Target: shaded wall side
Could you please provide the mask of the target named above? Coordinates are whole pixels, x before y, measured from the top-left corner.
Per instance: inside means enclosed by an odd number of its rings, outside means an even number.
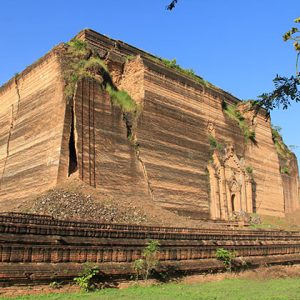
[[[256,144],[249,143],[245,156],[247,165],[251,166],[253,169],[254,187],[253,185],[254,211],[260,214],[270,215],[284,217],[284,207],[283,184],[281,176],[278,155],[273,142],[270,124],[270,120],[258,115],[255,120]]]
[[[295,211],[299,206],[299,177],[298,165],[296,155],[292,154],[290,159],[284,163],[281,162],[281,168],[285,167],[287,162],[288,172],[286,173],[281,174],[283,183],[283,189],[285,204],[285,212],[288,213]]]
[[[56,184],[62,134],[62,130],[65,110],[65,104],[63,101],[63,84],[60,71],[60,65],[54,53],[45,59],[24,75],[18,76],[14,82],[2,90],[0,97],[1,108],[0,109],[0,176],[1,180],[0,195],[1,202],[0,209],[3,210],[18,208],[22,208],[21,202],[30,196],[31,197],[48,189]]]

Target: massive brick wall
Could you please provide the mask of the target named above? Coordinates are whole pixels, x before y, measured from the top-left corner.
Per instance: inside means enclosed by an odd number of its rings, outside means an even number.
[[[288,162],[289,173],[287,174],[282,174],[283,189],[285,201],[285,211],[288,212],[292,212],[296,209],[299,208],[299,196],[300,198],[299,190],[298,167],[296,155],[292,154]],[[286,163],[282,165],[286,165]]]
[[[14,200],[12,207],[25,197],[45,190],[76,172],[83,181],[110,196],[120,199],[132,197],[141,201],[154,201],[162,207],[193,218],[210,218],[210,198],[211,190],[207,167],[211,158],[209,138],[211,128],[217,141],[225,145],[232,144],[237,158],[246,166],[253,167],[253,210],[259,213],[279,216],[283,216],[285,211],[292,211],[299,205],[297,161],[294,161],[293,173],[288,176],[280,174],[279,158],[272,140],[270,122],[261,111],[251,122],[256,134],[256,143],[246,142],[237,123],[229,119],[222,110],[222,102],[230,104],[240,102],[235,97],[217,88],[197,83],[189,77],[175,70],[166,67],[151,55],[119,41],[115,41],[89,30],[84,30],[77,37],[87,41],[97,49],[99,55],[106,63],[116,86],[127,91],[142,108],[136,125],[131,129],[136,141],[135,145],[128,140],[128,128],[120,109],[112,105],[108,95],[98,83],[90,78],[78,81],[73,100],[64,101],[62,74],[54,50],[39,62],[6,85],[0,92],[0,167],[2,171],[1,180],[0,197],[3,208],[9,199]]]
[[[57,182],[57,173],[60,156],[60,147],[62,139],[62,130],[64,122],[65,104],[63,97],[63,84],[61,78],[60,66],[54,50],[37,63],[17,76],[0,89],[0,200],[0,209],[5,210],[20,206],[22,201],[27,197],[38,193],[54,186]]]
[[[74,106],[76,144],[79,176],[85,182],[100,189],[106,194],[120,198],[120,202],[123,196],[128,198],[133,197],[137,199],[145,199],[148,194],[147,187],[140,164],[136,156],[134,148],[128,140],[126,127],[121,110],[113,106],[106,92],[94,81],[86,79],[79,83],[75,98],[75,108]]]

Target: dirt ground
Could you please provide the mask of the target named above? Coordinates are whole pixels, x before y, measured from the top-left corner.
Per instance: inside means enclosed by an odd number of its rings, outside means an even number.
[[[260,281],[278,278],[283,278],[300,277],[300,265],[294,265],[290,266],[279,266],[261,267],[253,270],[249,270],[238,273],[227,273],[205,274],[194,275],[178,278],[174,278],[173,281],[186,284],[194,284],[215,281],[220,281],[226,279],[237,279],[256,280]],[[52,285],[23,286],[2,287],[0,290],[0,296],[8,297],[13,297],[25,295],[32,295],[56,293],[74,293],[79,291],[79,287],[75,285],[66,284],[56,288],[50,286]],[[151,279],[147,281],[123,281],[116,283],[115,287],[121,289],[127,288],[137,284],[143,286],[147,286],[155,284],[162,284],[159,281]]]

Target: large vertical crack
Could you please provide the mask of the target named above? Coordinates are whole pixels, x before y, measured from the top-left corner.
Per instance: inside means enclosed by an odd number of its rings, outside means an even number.
[[[148,193],[153,201],[154,201],[154,199],[153,190],[150,182],[145,164],[142,159],[140,154],[139,143],[138,143],[136,135],[134,131],[136,121],[134,117],[133,116],[127,113],[123,113],[123,118],[125,122],[127,131],[127,138],[130,142],[131,143],[134,150],[135,155],[142,169],[145,182],[146,182],[148,190]]]
[[[71,109],[71,125],[69,143],[69,159],[68,176],[69,176],[77,171],[78,167],[77,160],[77,154],[75,144],[75,137],[74,113],[74,108],[72,104]]]
[[[76,83],[74,90],[72,101],[70,104],[71,116],[70,132],[69,141],[69,159],[68,172],[68,176],[69,176],[74,173],[78,170],[78,159],[76,143],[77,138],[76,135],[76,124],[75,105],[75,101],[77,90],[77,85]]]
[[[0,183],[0,190],[1,188],[3,183],[5,171],[6,171],[7,164],[8,158],[10,154],[10,143],[12,132],[15,126],[16,121],[19,113],[20,103],[21,98],[19,89],[17,77],[15,77],[14,80],[17,97],[17,108],[15,112],[14,104],[11,105],[11,119],[10,124],[7,141],[6,146],[6,156],[4,162],[1,178]]]

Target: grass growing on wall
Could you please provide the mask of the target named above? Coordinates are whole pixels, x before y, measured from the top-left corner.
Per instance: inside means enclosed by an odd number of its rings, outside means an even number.
[[[278,154],[283,158],[287,159],[290,158],[292,153],[287,146],[283,141],[282,137],[280,133],[281,128],[277,126],[273,126],[273,124],[271,128],[272,135],[272,139],[273,141]]]
[[[85,41],[83,41],[76,39],[74,39],[66,44],[66,50],[62,57],[62,62],[64,77],[66,84],[64,92],[66,97],[69,99],[73,96],[75,89],[76,83],[82,78],[92,78],[99,81],[97,74],[101,74],[104,72],[108,72],[106,65],[88,45]]]
[[[167,67],[175,70],[189,77],[202,85],[210,87],[218,90],[220,89],[209,82],[203,79],[201,76],[197,75],[193,69],[186,69],[182,68],[179,64],[178,65],[176,59],[170,60],[163,58],[156,58],[150,57],[148,58],[157,62],[162,63]]]
[[[120,108],[121,108],[122,111],[128,113],[133,113],[137,111],[137,105],[136,103],[130,96],[126,91],[122,90],[117,90],[113,88],[109,85],[107,85],[106,88],[106,90],[110,96],[113,104],[114,105]]]
[[[281,128],[277,126],[271,125],[272,139],[274,143],[277,153],[280,158],[281,163],[280,172],[282,174],[290,175],[291,171],[289,165],[290,161],[292,158],[292,152],[284,142],[282,137],[280,133],[281,129]]]
[[[255,131],[251,130],[249,125],[247,121],[243,116],[239,110],[237,109],[237,105],[235,104],[228,105],[227,103],[223,102],[222,106],[223,108],[224,113],[232,120],[236,122],[241,130],[244,136],[246,141],[250,140],[254,142],[255,142]]]
[[[216,149],[219,151],[223,151],[224,149],[224,148],[223,144],[222,144],[216,140],[216,138],[210,135],[209,138],[210,150],[212,151]]]
[[[65,89],[65,96],[69,99],[73,96],[76,84],[81,78],[92,78],[100,83],[109,94],[113,105],[119,107],[125,113],[136,113],[138,108],[136,103],[125,90],[118,90],[114,85],[112,81],[107,67],[103,60],[100,59],[95,51],[86,42],[76,39],[74,39],[67,43],[67,50],[63,58],[63,62],[64,76],[66,84]],[[107,82],[103,82],[103,75],[110,80]]]

